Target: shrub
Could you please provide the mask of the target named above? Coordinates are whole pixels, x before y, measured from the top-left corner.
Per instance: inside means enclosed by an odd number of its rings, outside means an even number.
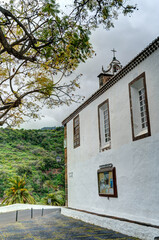
[[[25,174],[27,176],[31,176],[32,174],[32,168],[29,166],[22,165],[24,166],[19,166],[16,171],[17,175],[20,175],[21,176]]]
[[[58,206],[63,206],[65,203],[64,195],[64,191],[55,191],[55,192],[48,194],[47,197],[46,196],[43,200],[43,203],[47,205]]]

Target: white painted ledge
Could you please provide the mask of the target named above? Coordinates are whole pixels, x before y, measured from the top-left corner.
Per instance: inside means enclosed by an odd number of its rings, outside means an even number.
[[[43,209],[41,208],[46,209],[59,209],[62,207],[56,206],[41,205],[25,204],[12,204],[14,205],[3,206],[5,207],[0,207],[0,213],[10,212],[12,211],[21,210],[25,210],[33,208],[34,209]]]
[[[118,220],[102,217],[95,215],[70,209],[64,208],[66,207],[61,207],[61,214],[62,214],[66,216],[81,220],[85,222],[93,224],[98,226],[116,231],[127,235],[139,238],[143,240],[154,240],[154,236],[155,237],[159,236],[159,229],[151,227],[148,227],[136,224]]]

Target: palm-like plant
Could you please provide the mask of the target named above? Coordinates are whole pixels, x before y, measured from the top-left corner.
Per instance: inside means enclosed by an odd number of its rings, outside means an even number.
[[[48,190],[48,194],[49,192],[50,189],[54,189],[56,187],[52,184],[54,183],[50,180],[46,180],[43,185],[44,188],[45,186]]]
[[[54,192],[47,195],[48,196],[44,198],[43,201],[44,204],[52,204],[50,205],[57,206],[61,206],[65,204],[64,193],[64,191],[54,191]],[[50,199],[50,203],[49,202]]]
[[[18,203],[29,203],[31,204],[36,202],[29,192],[27,188],[25,188],[26,183],[25,181],[25,177],[21,177],[17,176],[14,177],[9,179],[9,183],[10,187],[5,191],[6,198],[4,199],[2,203],[5,203],[7,205]]]

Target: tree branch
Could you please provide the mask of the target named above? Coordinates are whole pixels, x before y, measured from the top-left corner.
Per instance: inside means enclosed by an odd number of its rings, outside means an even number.
[[[11,54],[17,58],[22,60],[26,60],[32,62],[36,61],[35,60],[35,57],[33,56],[31,57],[25,56],[20,53],[13,48],[12,47],[10,44],[9,45],[5,37],[1,28],[0,29],[0,41],[2,44],[5,50],[6,51],[10,54]]]

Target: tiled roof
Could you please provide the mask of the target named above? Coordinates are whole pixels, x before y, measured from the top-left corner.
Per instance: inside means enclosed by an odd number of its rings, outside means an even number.
[[[159,36],[142,51],[134,58],[124,67],[115,75],[101,88],[99,89],[90,97],[82,104],[72,113],[61,123],[64,125],[77,115],[77,114],[89,104],[101,95],[108,89],[112,86],[122,78],[129,72],[133,69],[139,64],[143,61],[155,51],[159,48]]]

